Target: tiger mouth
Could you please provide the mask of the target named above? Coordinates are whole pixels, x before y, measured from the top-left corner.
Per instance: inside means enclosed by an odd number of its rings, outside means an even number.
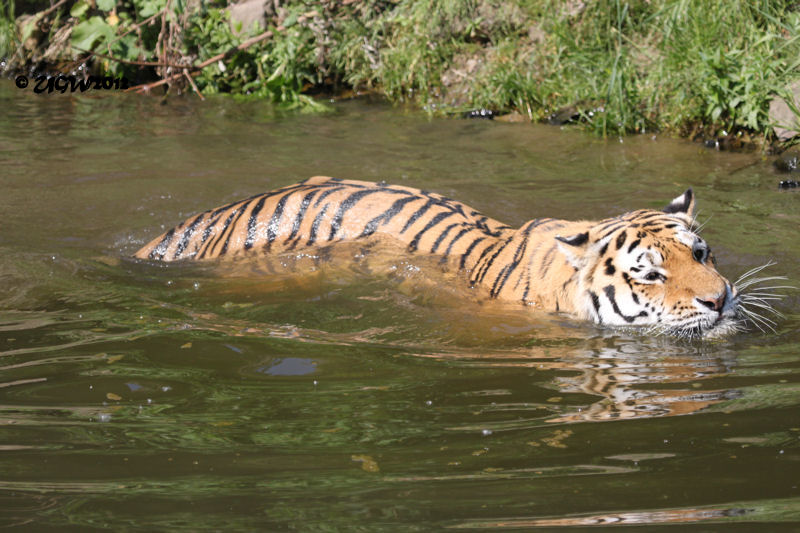
[[[650,328],[649,333],[664,334],[686,339],[692,339],[703,338],[707,339],[728,336],[745,330],[745,318],[736,298],[724,310],[715,317],[703,316],[695,318],[684,323],[657,325]]]

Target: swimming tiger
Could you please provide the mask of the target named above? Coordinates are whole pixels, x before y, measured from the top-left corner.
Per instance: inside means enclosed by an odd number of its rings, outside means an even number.
[[[462,203],[431,192],[409,187],[317,176],[298,183],[197,214],[151,241],[134,255],[138,258],[160,261],[197,260],[300,252],[346,241],[355,242],[387,238],[412,254],[428,254],[441,257],[441,263],[464,273],[470,286],[484,289],[490,298],[516,302],[547,311],[568,313],[578,318],[609,326],[650,326],[653,330],[687,336],[734,332],[742,321],[740,298],[735,287],[716,270],[714,257],[704,239],[695,230],[693,215],[695,198],[691,188],[673,200],[662,211],[642,209],[599,221],[570,221],[551,218],[536,218],[516,229],[488,217]]]

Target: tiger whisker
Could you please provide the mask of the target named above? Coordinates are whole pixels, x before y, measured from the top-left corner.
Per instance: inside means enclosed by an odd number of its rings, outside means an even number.
[[[750,306],[754,306],[763,309],[772,313],[778,317],[785,318],[783,314],[779,311],[775,309],[770,305],[765,303],[764,304],[755,302],[750,300],[746,305]]]
[[[761,321],[752,316],[749,311],[743,309],[741,310],[744,320],[751,323],[758,329],[763,333],[766,333],[766,331],[761,325]],[[774,331],[768,324],[764,323],[765,326]]]
[[[771,300],[774,301],[778,301],[784,299],[782,296],[776,296],[772,295],[768,296],[746,295],[740,296],[740,300],[744,302],[755,301],[766,303]]]
[[[765,290],[776,290],[780,289],[789,290],[796,290],[797,288],[793,286],[769,286],[767,287],[756,287],[756,289],[760,291]],[[744,293],[745,295],[751,293]]]
[[[713,213],[701,224],[697,225],[696,220],[696,216],[693,221],[694,227],[694,232],[699,234],[702,230],[708,223],[713,217]]]
[[[742,290],[755,284],[760,283],[775,281],[784,281],[788,278],[782,277],[772,277],[770,278],[754,278],[743,282],[739,284],[735,285],[738,289]],[[761,287],[754,287],[757,289],[761,289]]]
[[[740,297],[744,298],[757,297],[761,298],[778,299],[783,299],[787,296],[782,294],[777,293],[765,292],[749,292],[740,295]]]
[[[733,285],[738,285],[742,281],[751,276],[756,274],[761,271],[771,266],[773,266],[778,263],[771,260],[766,263],[762,265],[753,268],[742,274]]]
[[[751,309],[742,308],[742,310],[749,318],[757,320],[771,329],[775,331],[772,326],[776,325],[776,322],[756,312]]]
[[[749,278],[738,282],[734,284],[737,287],[742,288],[750,286],[756,283],[771,281],[783,281],[789,279],[784,276],[769,276],[767,277]]]

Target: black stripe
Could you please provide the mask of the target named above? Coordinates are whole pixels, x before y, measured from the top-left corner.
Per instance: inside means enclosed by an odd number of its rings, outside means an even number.
[[[466,250],[461,256],[459,267],[461,269],[465,269],[465,263],[466,259],[475,247],[478,244],[486,239],[486,237],[479,237],[472,242]],[[449,252],[449,247],[448,250]],[[485,249],[484,252],[485,254]]]
[[[317,235],[319,227],[324,216],[326,212],[330,205],[328,202],[323,208],[316,216],[312,224],[312,226],[307,244],[309,246],[313,245],[316,240]]]
[[[376,231],[379,225],[387,225],[397,214],[401,212],[405,205],[413,201],[421,199],[420,197],[412,195],[408,196],[397,200],[384,212],[370,220],[365,226],[360,236],[365,237],[371,235]],[[396,191],[399,193],[406,192],[404,191]]]
[[[324,191],[319,197],[314,204],[314,207],[318,207],[325,198],[331,194],[345,188],[344,186],[334,186]]]
[[[641,239],[636,239],[636,240],[632,242],[628,248],[628,253],[631,253],[635,247],[636,248],[641,242]]]
[[[398,192],[390,189],[382,189],[376,188],[374,189],[363,189],[353,193],[340,203],[339,207],[332,221],[330,232],[328,238],[329,241],[333,239],[340,228],[343,218],[347,211],[354,207],[357,202],[366,196],[375,193],[396,193]]]
[[[507,239],[503,243],[495,252],[486,263],[479,268],[477,278],[475,279],[478,283],[482,282],[486,274],[487,274],[493,263],[499,255],[510,243],[513,238],[514,237]],[[480,259],[479,257],[479,261],[482,259],[484,254],[483,253]]]
[[[213,219],[209,221],[203,233],[203,236],[200,243],[197,248],[197,251],[200,255],[197,257],[202,258],[204,256],[208,246],[213,241],[209,241],[209,243],[204,250],[203,246],[211,235],[217,223],[221,218],[221,214],[217,214]]]
[[[205,213],[200,213],[194,220],[190,225],[184,232],[180,241],[177,247],[176,252],[173,257],[178,258],[182,254],[189,242],[198,225],[205,215]]]
[[[213,238],[209,239],[199,256],[200,259],[204,258],[209,251],[213,251],[213,248],[217,245],[229,226],[231,221],[237,212],[237,208],[230,212],[227,218],[223,224],[223,228],[217,232],[215,230]],[[225,213],[223,212],[219,212],[219,218],[214,222],[214,226],[220,220]],[[204,240],[207,236],[204,232]],[[207,228],[208,231],[211,228]]]
[[[647,311],[641,311],[637,316],[632,316],[624,315],[619,308],[615,298],[615,288],[613,285],[609,285],[603,288],[606,296],[609,300],[612,305],[613,311],[627,322],[632,323],[636,318],[640,317],[647,316]]]
[[[462,237],[466,234],[470,232],[472,228],[467,227],[463,229],[452,239],[444,253],[444,256],[449,256],[455,243]],[[463,267],[463,259],[462,261],[462,269]]]
[[[437,237],[431,248],[430,253],[435,253],[438,248],[442,242],[453,228],[454,228],[464,223],[454,223],[447,226]]]
[[[291,233],[285,242],[287,242],[295,238],[299,231],[306,212],[312,199],[318,191],[318,189],[313,189],[304,196],[297,214],[294,221]]]
[[[249,250],[253,245],[256,238],[256,228],[258,215],[264,204],[268,196],[262,196],[258,203],[254,207],[249,218],[247,230],[247,235],[244,246],[246,250]]]
[[[425,233],[435,226],[443,220],[447,218],[456,214],[451,211],[443,211],[438,214],[426,224],[426,226],[415,235],[411,241],[408,246],[409,251],[416,251],[420,240],[424,233]]]
[[[525,255],[531,231],[536,226],[535,221],[531,221],[522,233],[522,241],[516,248],[512,262],[504,267],[495,279],[490,295],[496,297],[502,290],[513,272],[521,262]]]
[[[667,216],[662,212],[649,212],[645,210],[640,210],[636,212],[636,216],[632,217],[631,220],[635,220],[639,222],[656,218],[662,217],[666,220],[674,220],[674,217]]]
[[[175,228],[172,228],[166,233],[162,239],[154,249],[149,253],[149,258],[154,260],[158,259],[159,260],[163,259],[170,244],[174,236],[175,232]]]
[[[539,270],[539,277],[544,279],[546,272],[550,267],[552,263],[557,246],[554,244],[545,254],[542,260],[542,263]]]
[[[223,245],[220,251],[220,255],[226,254],[230,240],[240,219],[244,214],[247,210],[252,200],[248,200],[245,204],[238,208],[239,212],[230,226],[230,229]]]
[[[597,232],[602,232],[609,228],[610,227],[622,223],[619,218],[620,217],[616,217],[611,219],[607,222],[597,227]]]
[[[407,221],[403,228],[400,232],[400,234],[404,233],[412,225],[426,212],[436,203],[435,200],[430,199],[414,213],[411,216]]]
[[[618,250],[622,247],[626,240],[627,236],[627,232],[624,231],[620,233],[616,239],[616,249]]]
[[[286,202],[290,195],[294,195],[294,190],[284,195],[278,202],[268,224],[267,231],[267,242],[265,246],[268,251],[279,233],[279,228]]]
[[[626,225],[625,223],[621,222],[620,223],[613,225],[608,231],[602,232],[598,238],[598,240],[601,240],[606,237],[612,234],[619,229],[625,227]],[[629,223],[628,226],[630,226]]]
[[[202,259],[210,249],[213,254],[213,249],[217,246],[224,235],[235,215],[237,214],[238,208],[232,210],[223,225],[223,227],[219,234],[214,237],[213,239],[209,240],[208,244],[200,256]]]
[[[616,270],[613,264],[612,265],[613,260],[610,257],[606,259],[605,264],[605,273],[610,276],[614,274]]]
[[[602,325],[602,318],[600,314],[600,303],[599,298],[597,294],[590,290],[589,294],[592,300],[592,303],[596,312],[598,323]]]

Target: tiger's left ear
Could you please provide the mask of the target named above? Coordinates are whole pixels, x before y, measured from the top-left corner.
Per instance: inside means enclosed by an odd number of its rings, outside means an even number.
[[[558,242],[558,247],[567,260],[576,270],[580,270],[585,265],[584,255],[586,251],[589,238],[589,232],[582,232],[566,238],[557,234],[555,238]]]
[[[688,188],[683,194],[672,200],[670,204],[666,206],[663,210],[666,213],[672,214],[681,213],[693,216],[695,204],[695,198],[692,189]]]
[[[555,236],[558,247],[567,260],[575,269],[580,270],[596,261],[597,256],[606,249],[611,237],[610,235],[598,241],[592,241],[588,231],[573,235],[568,237],[564,237],[559,235]]]

